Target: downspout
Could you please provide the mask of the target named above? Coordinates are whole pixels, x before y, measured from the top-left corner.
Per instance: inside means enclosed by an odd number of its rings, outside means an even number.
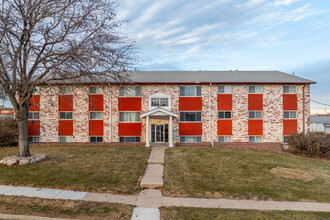
[[[112,123],[112,87],[110,83],[109,82],[110,90],[110,142],[113,142],[112,127],[113,126]]]
[[[303,132],[305,135],[305,87],[307,86],[307,82],[303,87]]]
[[[210,83],[209,90],[209,136],[210,142],[213,148],[214,144],[212,140],[212,127],[211,112],[211,87],[212,83]]]

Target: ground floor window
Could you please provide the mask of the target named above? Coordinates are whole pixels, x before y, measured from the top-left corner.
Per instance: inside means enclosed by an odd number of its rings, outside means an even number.
[[[180,136],[180,142],[185,143],[200,143],[201,141],[201,136]]]
[[[131,137],[125,136],[127,137],[119,137],[119,141],[122,143],[129,143],[136,142],[140,142],[140,137],[138,136],[134,137],[130,136]]]
[[[262,140],[262,136],[249,136],[249,142],[261,142]]]
[[[290,136],[283,136],[283,143],[286,144],[288,143],[288,137]]]
[[[102,143],[103,141],[103,137],[101,136],[90,136],[90,143]]]
[[[29,136],[28,139],[29,142],[40,142],[40,137],[38,136]]]
[[[227,143],[231,142],[231,136],[218,136],[218,142],[223,143]]]
[[[66,143],[73,142],[73,137],[71,136],[60,136],[60,142]]]

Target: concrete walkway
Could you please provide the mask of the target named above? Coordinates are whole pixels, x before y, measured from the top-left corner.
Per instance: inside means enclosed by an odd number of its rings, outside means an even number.
[[[16,219],[23,220],[67,220],[69,219],[59,218],[42,217],[36,216],[19,215],[8,214],[4,214],[0,213],[0,219],[13,220],[18,220]]]

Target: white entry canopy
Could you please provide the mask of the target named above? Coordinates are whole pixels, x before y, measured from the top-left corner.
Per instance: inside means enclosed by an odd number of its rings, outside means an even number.
[[[141,115],[141,118],[143,118],[147,116],[171,116],[177,118],[178,118],[178,115],[172,112],[160,107],[156,108]]]

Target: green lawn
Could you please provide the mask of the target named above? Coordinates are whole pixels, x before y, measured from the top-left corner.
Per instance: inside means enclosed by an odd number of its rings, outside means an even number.
[[[330,213],[320,212],[312,212],[290,211],[269,211],[247,210],[221,209],[186,208],[170,207],[165,207],[167,208],[162,208],[161,213],[162,219],[167,220],[173,220],[171,219],[182,220],[186,219],[195,220],[213,219],[230,220],[236,220],[240,219],[249,220],[294,220],[292,219],[299,220],[328,220],[330,217]]]
[[[9,167],[0,165],[0,184],[9,185],[19,185],[65,189],[81,191],[106,192],[111,192],[127,194],[136,194],[140,191],[139,186],[139,181],[142,177],[146,167],[146,163],[150,153],[150,149],[143,147],[111,146],[92,145],[74,146],[46,146],[39,145],[31,147],[31,153],[45,153],[48,158],[44,161],[32,165],[24,166],[17,166]],[[19,149],[15,148],[0,148],[0,158],[17,155]]]
[[[330,161],[319,160],[306,158],[288,154],[253,150],[232,149],[228,148],[196,147],[191,147],[182,147],[168,148],[166,151],[166,161],[164,185],[164,195],[169,196],[203,197],[212,198],[262,199],[294,201],[309,201],[330,202]],[[308,182],[280,177],[277,177],[269,171],[276,166],[282,166],[288,168],[297,168],[307,172],[315,176],[315,180]]]

